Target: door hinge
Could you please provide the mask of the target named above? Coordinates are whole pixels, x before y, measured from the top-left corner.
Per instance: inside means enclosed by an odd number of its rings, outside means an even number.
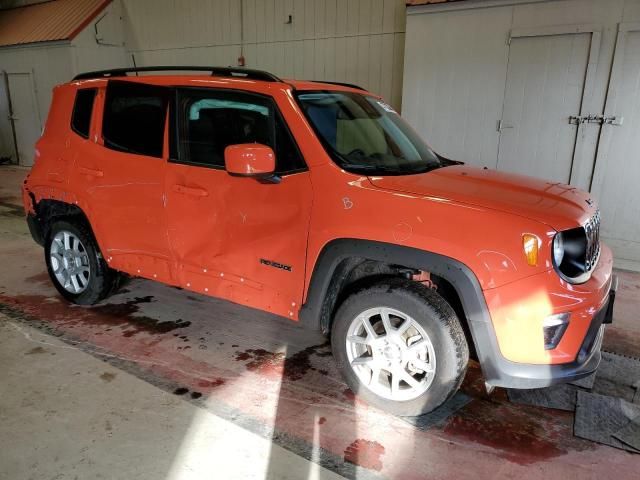
[[[585,124],[611,125],[614,126],[619,126],[623,124],[623,117],[611,116],[606,117],[606,116],[598,114],[586,114],[588,115],[581,116],[577,115],[569,117],[569,124],[576,125]]]

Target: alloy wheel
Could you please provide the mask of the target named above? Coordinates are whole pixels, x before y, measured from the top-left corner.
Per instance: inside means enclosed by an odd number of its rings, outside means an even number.
[[[366,310],[353,319],[349,327],[346,340],[347,356],[351,367],[363,385],[379,396],[396,401],[407,401],[418,397],[428,390],[434,380],[436,369],[436,358],[433,344],[424,328],[410,316],[395,309],[384,307],[379,307]]]
[[[60,230],[53,238],[51,242],[50,255],[50,265],[57,281],[67,291],[74,294],[80,294],[87,288],[89,283],[91,272],[88,253],[79,238],[74,233],[64,230]]]

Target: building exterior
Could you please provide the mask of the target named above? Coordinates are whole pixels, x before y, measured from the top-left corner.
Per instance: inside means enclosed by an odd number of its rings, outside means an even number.
[[[401,103],[402,69],[404,45],[405,5],[403,0],[204,0],[198,2],[165,0],[56,0],[45,2],[22,0],[0,1],[0,7],[12,7],[0,11],[0,71],[6,72],[4,81],[0,81],[0,157],[9,156],[26,166],[32,162],[34,143],[40,133],[48,111],[52,87],[83,71],[118,67],[158,65],[239,65],[268,70],[282,77],[352,82],[379,93],[399,109]],[[8,120],[10,98],[14,121]]]
[[[53,2],[29,4],[0,11],[0,117],[0,156],[8,156],[23,165],[30,165],[33,160],[33,145],[39,136],[47,116],[53,85],[68,81],[79,71],[98,68],[105,65],[124,66],[129,64],[125,54],[120,3],[101,0],[58,0]]]
[[[408,7],[403,94],[403,114],[438,151],[446,156],[481,166],[541,177],[553,181],[567,183],[590,191],[601,207],[604,240],[613,247],[618,266],[640,269],[640,157],[640,1],[636,0],[504,0],[470,1],[417,5]]]

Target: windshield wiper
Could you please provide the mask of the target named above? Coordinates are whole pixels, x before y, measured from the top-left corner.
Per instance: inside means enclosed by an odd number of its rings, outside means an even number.
[[[438,167],[434,166],[434,167],[425,166],[419,169],[405,169],[397,167],[386,166],[382,165],[360,164],[351,163],[345,162],[342,166],[347,170],[351,169],[355,170],[368,171],[376,171],[388,173],[393,173],[397,175],[424,173]]]

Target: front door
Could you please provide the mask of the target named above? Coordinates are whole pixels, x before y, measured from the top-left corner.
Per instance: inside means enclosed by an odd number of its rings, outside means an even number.
[[[90,135],[85,136],[75,128],[70,139],[76,157],[71,182],[81,192],[80,201],[88,216],[106,259],[112,267],[135,275],[173,284],[163,199],[166,156],[164,151],[165,129],[170,92],[167,88],[133,82],[113,80],[104,88],[98,90]],[[81,89],[73,107],[78,109],[83,105]]]
[[[176,263],[179,282],[185,288],[295,318],[303,292],[307,237],[312,197],[310,177],[298,148],[273,99],[269,97],[245,92],[208,89],[178,89],[176,105],[177,141],[167,168],[166,182],[167,212],[169,238]],[[282,180],[278,183],[261,183],[255,179],[230,176],[224,169],[224,150],[226,146],[240,143],[258,143],[272,146],[276,156],[276,168]]]
[[[589,94],[590,66],[595,62],[600,38],[598,32],[582,31],[573,25],[566,34],[561,28],[538,32],[513,32],[510,39],[508,68],[502,118],[498,123],[499,139],[497,169],[588,188],[588,182],[593,162],[593,152],[590,159],[580,157],[589,156],[586,151],[583,155],[581,142],[585,141],[585,133],[580,132],[587,127],[573,118],[578,118],[590,100]]]

